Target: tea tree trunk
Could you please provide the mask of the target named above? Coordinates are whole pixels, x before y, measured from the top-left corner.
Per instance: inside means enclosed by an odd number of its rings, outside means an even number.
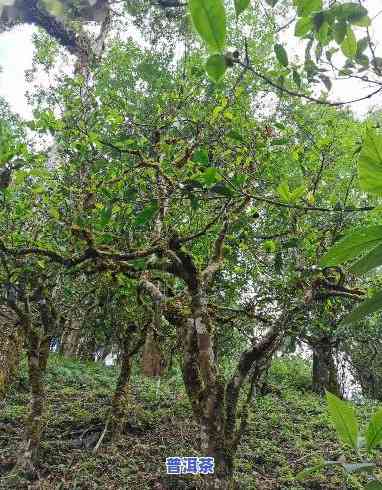
[[[120,360],[120,372],[112,402],[110,430],[113,438],[118,438],[118,435],[122,433],[125,427],[125,424],[128,407],[130,381],[133,357],[144,344],[146,332],[144,328],[137,339],[134,334],[138,328],[134,325],[129,325],[128,330],[123,338]]]
[[[0,401],[5,397],[9,388],[15,379],[18,373],[24,338],[23,332],[19,325],[17,325],[17,320],[12,310],[5,307],[0,307]]]
[[[29,474],[34,475],[39,458],[40,445],[43,428],[43,419],[45,407],[45,398],[46,396],[44,384],[44,377],[46,370],[49,353],[49,338],[41,339],[38,333],[32,331],[28,336],[28,347],[27,354],[28,360],[29,380],[31,392],[30,408],[29,415],[26,422],[25,437],[25,447],[19,459],[19,466]]]
[[[312,387],[313,391],[321,395],[325,394],[325,390],[326,390],[338,396],[341,396],[341,390],[338,378],[337,369],[334,358],[333,348],[329,339],[321,339],[320,341],[316,342],[313,348],[313,358],[312,381]]]

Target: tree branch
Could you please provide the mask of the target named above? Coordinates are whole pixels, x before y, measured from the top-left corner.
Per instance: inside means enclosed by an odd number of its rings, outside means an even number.
[[[316,98],[305,94],[300,92],[296,92],[287,88],[283,87],[261,73],[257,72],[250,64],[245,64],[239,60],[235,62],[241,66],[241,67],[245,68],[258,78],[259,78],[274,88],[278,89],[281,92],[291,96],[301,98],[321,105],[325,105],[337,107],[358,102],[366,100],[371,98],[376,95],[382,91],[382,87],[380,87],[376,90],[370,93],[366,96],[346,101],[338,102],[332,102]]]

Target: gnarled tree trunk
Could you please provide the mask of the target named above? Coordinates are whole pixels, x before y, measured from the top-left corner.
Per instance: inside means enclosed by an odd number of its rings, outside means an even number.
[[[44,376],[46,372],[50,349],[51,339],[57,335],[58,325],[58,316],[56,311],[53,306],[52,302],[48,302],[45,288],[36,281],[35,288],[32,298],[35,302],[39,311],[39,318],[38,322],[34,323],[29,302],[29,297],[24,296],[24,311],[17,308],[21,316],[26,338],[26,347],[27,351],[29,380],[31,392],[30,407],[29,415],[26,424],[24,443],[24,447],[19,456],[17,467],[34,478],[36,473],[36,469],[39,459],[40,444],[43,428],[43,419],[45,411],[45,395]]]
[[[193,367],[199,372],[200,378],[196,393],[192,396],[194,408],[195,402],[199,405],[195,414],[200,426],[200,448],[203,455],[214,458],[215,472],[209,478],[211,488],[224,490],[234,488],[233,475],[235,452],[230,435],[226,433],[225,420],[226,416],[225,395],[225,384],[218,374],[216,361],[214,352],[213,339],[214,326],[209,315],[207,305],[207,298],[202,288],[198,287],[191,291],[192,297],[191,307],[192,311],[192,317],[187,323],[189,337],[195,335],[195,339],[192,343],[197,355],[193,357],[192,362],[197,364]],[[189,354],[184,361],[190,361]],[[191,380],[186,379],[186,385]]]
[[[73,328],[69,328],[65,329],[61,336],[59,349],[59,353],[65,357],[70,358],[76,358],[78,354],[79,345],[80,339],[80,335],[81,337],[79,326],[75,329],[73,324]]]
[[[208,309],[202,292],[198,291],[193,298],[192,309],[192,318],[185,318],[172,314],[170,319],[178,325],[179,337],[183,339],[183,358],[182,369],[185,386],[193,411],[196,420],[200,428],[200,449],[203,456],[214,458],[215,473],[206,477],[207,488],[223,490],[229,490],[237,488],[234,478],[234,460],[241,437],[246,428],[249,406],[253,398],[254,387],[261,378],[280,342],[280,336],[277,330],[271,330],[263,339],[243,353],[236,370],[227,384],[218,373],[213,351],[213,331],[214,327],[208,314]],[[249,377],[251,381],[247,395],[239,414],[239,395]]]
[[[382,346],[382,342],[377,333],[375,337],[366,338],[359,341],[349,340],[345,347],[350,363],[350,368],[355,379],[361,386],[363,395],[370,398],[382,401],[382,359],[381,354]]]
[[[57,41],[61,45],[68,49],[73,54],[79,54],[82,48],[79,35],[68,23],[63,21],[63,18],[58,17],[45,6],[43,1],[35,0],[13,0],[10,5],[6,4],[0,11],[0,30],[10,28],[18,24],[33,24],[43,29]],[[71,12],[76,12],[71,20],[83,22],[93,21],[103,23],[109,12],[107,0],[100,0],[84,2],[78,2],[70,0],[61,0],[61,3],[65,9],[67,15]],[[72,9],[77,3],[77,9]]]
[[[280,330],[274,326],[262,339],[243,352],[237,367],[231,379],[226,383],[220,373],[215,353],[214,342],[216,328],[208,308],[208,289],[215,273],[221,265],[223,244],[228,225],[225,221],[215,243],[214,254],[206,268],[202,271],[198,270],[190,253],[182,247],[181,240],[175,237],[170,241],[167,255],[172,262],[168,269],[186,283],[190,307],[185,308],[174,303],[166,308],[168,317],[177,327],[179,338],[182,344],[183,357],[182,368],[184,383],[192,408],[194,416],[200,428],[200,448],[203,456],[214,458],[215,468],[213,473],[205,476],[206,488],[213,489],[228,490],[236,488],[233,476],[235,455],[242,435],[246,427],[249,404],[253,397],[253,388],[255,383],[261,376],[280,343]],[[241,407],[241,414],[238,416],[239,396],[248,378],[253,379],[246,399]],[[145,289],[153,291],[152,297],[160,299],[152,284]]]
[[[341,388],[338,379],[337,367],[335,363],[332,343],[330,339],[325,337],[315,342],[313,346],[312,386],[313,391],[321,395],[325,394],[326,390],[338,396],[342,396]]]
[[[22,350],[24,337],[21,327],[18,323],[16,315],[11,309],[4,306],[0,306],[0,401],[5,397],[8,390],[18,373]]]
[[[80,340],[80,342],[77,354],[78,358],[83,361],[95,361],[97,348],[97,344],[95,339],[91,338],[82,339],[82,343]]]
[[[137,328],[136,325],[131,324],[127,329],[127,331],[123,339],[120,360],[120,372],[115,392],[113,396],[111,413],[110,430],[112,438],[116,439],[124,430],[125,426],[129,393],[132,362],[134,356],[144,344],[145,336],[145,330],[143,330],[140,336],[134,341],[134,334]]]
[[[33,329],[28,333],[27,340],[27,352],[28,362],[29,380],[31,392],[30,409],[26,423],[25,440],[25,444],[24,449],[19,458],[18,464],[20,468],[34,476],[36,465],[38,462],[40,445],[43,426],[43,419],[45,407],[45,399],[46,395],[44,385],[44,376],[46,372],[49,351],[50,337],[41,338],[39,333]]]
[[[112,401],[112,408],[110,430],[113,438],[117,438],[123,431],[125,421],[126,409],[126,405],[128,401],[128,392],[130,384],[131,369],[132,363],[132,357],[130,352],[130,348],[132,339],[132,335],[126,335],[123,342],[120,362],[121,362],[120,372]]]

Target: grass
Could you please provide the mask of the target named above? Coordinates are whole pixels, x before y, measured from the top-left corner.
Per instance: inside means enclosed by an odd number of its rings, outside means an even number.
[[[80,442],[95,434],[96,439],[103,427],[108,413],[117,375],[116,369],[95,363],[83,363],[52,355],[46,376],[48,397],[39,480],[34,482],[25,481],[20,475],[10,476],[9,470],[14,462],[22,439],[23,423],[27,410],[29,396],[27,388],[26,367],[22,367],[19,379],[0,411],[0,489],[84,490],[91,489],[202,489],[201,480],[165,475],[165,456],[179,455],[184,456],[198,455],[198,429],[192,418],[190,407],[178,372],[174,370],[160,381],[141,377],[136,371],[133,376],[130,402],[128,412],[128,432],[121,437],[117,444],[113,444],[106,438],[97,454]],[[324,401],[310,392],[310,370],[303,360],[295,359],[275,360],[270,373],[267,394],[258,397],[251,407],[248,429],[239,448],[236,463],[236,476],[241,489],[268,490],[348,490],[362,489],[362,480],[355,477],[346,477],[340,469],[328,470],[310,476],[306,481],[300,482],[295,478],[299,471],[324,459],[335,460],[343,453],[328,419]],[[356,408],[364,422],[375,409],[375,403],[369,402]],[[354,463],[354,455],[348,452],[347,457]]]

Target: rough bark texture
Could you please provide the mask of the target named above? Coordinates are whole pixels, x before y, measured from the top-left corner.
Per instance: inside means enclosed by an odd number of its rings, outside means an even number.
[[[263,372],[279,344],[280,336],[278,329],[271,329],[265,337],[243,353],[232,379],[227,384],[220,374],[215,354],[214,341],[216,328],[208,307],[208,289],[215,274],[221,267],[223,243],[228,226],[226,220],[216,240],[213,255],[204,271],[198,271],[191,254],[182,247],[181,240],[175,237],[170,241],[167,256],[171,262],[168,271],[174,274],[184,281],[187,286],[188,307],[167,304],[167,316],[177,327],[183,351],[182,372],[187,393],[190,400],[194,415],[200,427],[200,448],[203,455],[213,457],[215,461],[215,473],[206,479],[206,488],[228,490],[236,487],[233,477],[235,455],[241,436],[245,430],[249,404],[252,399],[254,382],[250,383],[249,393],[238,416],[238,403],[240,392],[247,379],[256,380]]]
[[[76,358],[78,355],[81,334],[80,331],[80,326],[79,322],[74,322],[66,329],[65,329],[61,337],[59,350],[60,354],[65,357],[72,358]]]
[[[356,379],[360,383],[362,390],[363,395],[369,398],[377,400],[382,401],[382,370],[380,365],[379,368],[379,372],[373,369],[374,366],[367,368],[366,367],[357,365],[355,369]]]
[[[80,36],[60,18],[56,17],[44,8],[43,3],[38,0],[15,0],[12,6],[5,6],[0,14],[0,29],[9,28],[15,25],[25,23],[35,25],[43,29],[56,40],[60,44],[69,50],[73,54],[78,55],[83,49]],[[97,0],[95,5],[91,7],[89,2],[82,2],[82,8],[73,11],[74,1],[63,1],[64,6],[67,7],[66,13],[70,12],[68,9],[72,8],[73,15],[72,19],[82,21],[93,21],[102,22],[108,13],[107,0]],[[78,6],[81,3],[77,2]]]
[[[25,447],[19,458],[18,466],[29,474],[34,476],[39,456],[40,443],[42,434],[45,403],[44,375],[45,375],[49,353],[49,348],[50,338],[41,338],[38,332],[31,330],[28,335],[27,341],[28,343],[27,352],[28,362],[29,380],[31,392],[30,409],[29,415],[26,422],[25,443]]]
[[[249,405],[253,397],[253,387],[261,377],[271,361],[272,357],[280,342],[280,336],[277,330],[272,330],[260,341],[242,354],[237,369],[227,384],[218,373],[216,360],[214,356],[213,341],[214,325],[209,315],[204,292],[199,289],[192,295],[191,312],[191,318],[182,319],[181,316],[172,315],[172,320],[176,322],[183,339],[183,376],[187,393],[191,403],[194,415],[199,424],[200,430],[200,448],[203,455],[213,457],[215,461],[215,473],[208,479],[208,488],[215,489],[235,489],[236,485],[233,478],[234,466],[234,460],[238,445],[246,427]],[[239,396],[247,379],[251,379],[248,395],[241,408],[238,414]]]
[[[338,396],[342,396],[340,385],[338,379],[337,369],[334,358],[333,349],[330,339],[325,338],[316,342],[313,347],[313,357],[312,380],[312,387],[313,391],[321,395],[324,395],[326,390]]]
[[[120,360],[120,372],[113,398],[112,403],[110,426],[110,431],[114,439],[118,438],[118,435],[122,433],[125,427],[126,418],[129,398],[129,392],[132,362],[134,356],[144,344],[146,334],[146,330],[144,328],[139,337],[138,338],[134,335],[137,329],[136,325],[131,324],[128,329],[122,341]]]
[[[79,344],[78,351],[77,351],[79,359],[85,361],[95,361],[97,349],[97,344],[95,340],[96,339],[90,338],[88,339],[82,339],[82,340]]]
[[[45,409],[45,395],[44,376],[46,371],[52,337],[57,336],[59,321],[57,313],[52,302],[47,302],[47,292],[43,286],[36,281],[33,293],[30,297],[25,295],[23,299],[23,310],[14,304],[14,310],[17,311],[25,332],[30,390],[31,389],[30,410],[26,425],[23,451],[20,453],[17,466],[32,477],[35,476],[39,458],[40,443],[43,429],[43,420]],[[37,307],[39,314],[35,323],[30,305],[31,298]]]
[[[16,377],[18,373],[22,350],[24,337],[22,330],[18,324],[16,316],[12,310],[4,306],[0,306],[0,401],[4,398],[10,386]]]
[[[124,340],[122,347],[122,353],[120,361],[121,363],[120,372],[112,402],[112,409],[110,429],[113,438],[117,438],[123,431],[125,422],[126,408],[128,401],[128,396],[130,381],[132,361],[132,356],[130,351],[132,339],[132,335],[127,335]]]
[[[353,375],[355,379],[361,386],[363,395],[371,399],[382,400],[382,358],[381,354],[382,346],[381,338],[376,338],[367,338],[362,341],[351,341],[345,348]]]

